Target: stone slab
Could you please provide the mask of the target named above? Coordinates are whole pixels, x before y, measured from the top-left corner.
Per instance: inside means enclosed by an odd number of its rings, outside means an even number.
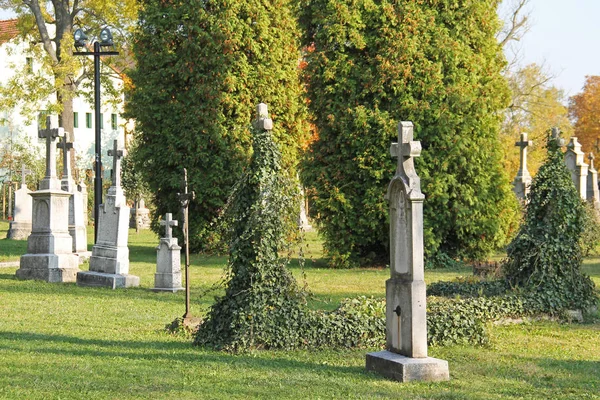
[[[26,254],[21,256],[20,267],[16,272],[17,279],[27,279],[42,280],[53,283],[62,282],[75,282],[77,274],[79,271],[77,258],[71,254]]]
[[[388,351],[381,351],[366,354],[366,369],[369,371],[374,371],[386,377],[400,382],[421,381],[445,381],[450,380],[448,363],[447,361],[429,357],[425,358],[410,358]]]
[[[137,276],[126,274],[128,275],[102,273],[91,271],[82,271],[77,274],[77,285],[85,287],[107,287],[112,289],[132,287],[137,287],[140,283],[140,278]]]

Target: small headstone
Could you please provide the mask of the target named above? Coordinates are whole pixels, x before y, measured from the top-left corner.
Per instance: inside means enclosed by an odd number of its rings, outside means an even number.
[[[593,205],[595,209],[600,211],[600,193],[598,185],[598,173],[594,165],[594,161],[595,157],[594,154],[590,152],[588,156],[589,164],[588,174],[587,181],[587,200]]]
[[[392,144],[391,155],[398,158],[397,170],[388,188],[387,196],[390,206],[390,265],[391,277],[386,283],[386,350],[366,355],[366,368],[377,372],[389,378],[403,382],[412,381],[440,381],[449,379],[448,361],[428,357],[427,344],[426,298],[424,276],[423,243],[423,208],[424,196],[420,189],[420,180],[414,168],[414,157],[420,156],[421,146],[420,141],[413,141],[413,122],[400,122],[398,130],[399,142]]]
[[[99,213],[97,242],[93,247],[89,265],[89,271],[82,271],[77,274],[77,286],[99,286],[108,287],[112,289],[135,286],[139,286],[139,277],[129,274],[129,250],[127,246],[128,238],[128,225],[130,209],[127,207],[124,192],[120,185],[120,160],[124,154],[123,150],[118,149],[117,140],[113,141],[113,149],[108,151],[108,155],[113,157],[113,182],[105,199],[105,203],[100,205]]]
[[[520,164],[518,172],[513,183],[514,187],[514,191],[516,195],[519,199],[526,200],[527,196],[529,192],[532,179],[530,174],[527,169],[527,147],[533,145],[533,142],[527,139],[527,133],[522,133],[520,141],[514,144],[520,148]]]
[[[130,225],[129,223],[130,228],[141,229],[150,229],[150,222],[151,224],[150,215],[150,210],[145,207],[145,202],[143,198],[141,198],[137,201],[136,201],[134,206],[131,210]]]
[[[46,129],[38,130],[38,137],[46,139],[46,175],[40,183],[40,190],[31,193],[33,200],[32,225],[32,232],[28,239],[28,246],[27,253],[20,258],[20,267],[16,272],[17,277],[23,279],[37,279],[52,282],[75,282],[79,262],[78,257],[72,253],[72,240],[68,230],[69,202],[69,193],[61,190],[60,182],[56,176],[55,143],[56,138],[64,136],[62,128],[52,129],[50,125],[50,117],[46,117]]]
[[[178,225],[178,221],[172,219],[172,213],[167,213],[164,220],[160,221],[161,226],[165,226],[165,237],[160,239],[157,249],[157,271],[155,275],[155,287],[151,290],[156,291],[163,291],[174,292],[185,289],[182,286],[181,260],[180,256],[181,248],[178,244],[178,240],[172,236],[172,227]]]
[[[567,147],[567,150],[565,154],[565,162],[567,167],[571,173],[572,179],[581,198],[585,200],[587,196],[588,164],[584,163],[585,155],[581,150],[581,145],[576,137],[572,137]]]
[[[7,234],[7,238],[17,240],[26,240],[31,233],[32,227],[32,213],[33,201],[26,183],[26,175],[31,172],[25,168],[25,164],[22,164],[21,171],[22,176],[20,189],[15,191],[15,201],[13,217]]]
[[[306,206],[306,199],[304,191],[302,187],[300,187],[300,212],[298,220],[298,225],[301,230],[305,232],[309,232],[312,231],[312,227],[308,219],[307,211]]]

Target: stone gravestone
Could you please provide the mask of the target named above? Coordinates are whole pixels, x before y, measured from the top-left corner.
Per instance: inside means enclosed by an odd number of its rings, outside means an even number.
[[[589,164],[588,174],[587,181],[587,193],[586,197],[589,202],[593,205],[596,210],[600,210],[600,194],[598,184],[598,173],[594,166],[594,161],[595,157],[593,153],[590,152],[588,156]]]
[[[427,350],[426,289],[424,279],[423,240],[423,205],[424,197],[420,189],[420,180],[414,168],[413,158],[421,154],[421,145],[419,141],[413,141],[413,122],[400,122],[399,127],[399,142],[392,144],[391,150],[392,156],[398,158],[397,170],[388,188],[387,196],[390,206],[390,263],[391,277],[386,282],[386,350],[367,354],[366,359],[366,368],[377,372],[389,378],[403,382],[412,381],[440,381],[449,379],[448,361],[428,357]]]
[[[27,188],[26,181],[26,174],[32,172],[25,168],[25,164],[22,164],[21,171],[22,176],[21,183],[21,188],[15,191],[15,202],[13,219],[10,223],[10,227],[7,234],[7,238],[18,240],[26,240],[31,233],[32,227],[32,213],[33,201],[30,193],[32,192]]]
[[[131,209],[130,228],[141,229],[150,229],[150,222],[151,224],[150,215],[150,210],[145,206],[145,202],[143,198],[141,198],[135,202],[134,206],[135,207]]]
[[[182,284],[181,261],[180,254],[181,248],[178,244],[178,240],[172,236],[172,227],[178,225],[178,221],[172,219],[172,213],[167,213],[164,220],[159,223],[165,226],[165,237],[160,239],[157,249],[157,271],[155,275],[155,287],[151,290],[156,291],[164,291],[175,292],[183,289]]]
[[[39,185],[40,190],[30,193],[33,199],[32,232],[28,239],[28,246],[27,253],[20,258],[20,267],[16,272],[17,277],[23,279],[38,279],[50,282],[74,282],[78,271],[78,257],[72,253],[72,239],[68,232],[69,193],[61,190],[61,184],[56,175],[56,161],[55,157],[56,149],[54,142],[57,137],[64,136],[63,128],[51,129],[50,124],[50,117],[46,118],[46,129],[38,130],[38,137],[46,139],[46,173]]]
[[[521,133],[521,141],[515,143],[520,149],[520,162],[519,169],[514,181],[513,180],[514,191],[516,195],[519,199],[526,200],[530,189],[532,178],[527,168],[527,147],[533,145],[533,142],[527,139],[527,133]]]
[[[56,147],[62,150],[63,172],[61,182],[61,189],[70,193],[69,204],[69,233],[72,238],[72,251],[80,258],[80,263],[89,258],[91,255],[87,248],[87,231],[85,223],[85,215],[87,208],[82,195],[77,186],[72,178],[70,164],[69,150],[73,148],[73,143],[67,141],[67,137],[63,137]]]
[[[567,167],[570,171],[576,188],[582,199],[586,200],[587,194],[588,164],[584,162],[585,155],[581,150],[581,145],[576,137],[572,137],[567,147],[567,150],[565,154],[565,162]]]
[[[77,285],[82,286],[99,286],[108,287],[113,289],[126,287],[139,286],[139,277],[129,274],[129,250],[127,246],[128,236],[128,225],[130,209],[127,207],[124,192],[120,184],[120,159],[124,156],[124,151],[117,148],[117,140],[113,141],[113,149],[108,151],[108,155],[113,157],[113,180],[112,185],[109,189],[104,204],[99,205],[98,234],[97,242],[93,247],[89,265],[89,271],[82,271],[77,274]]]

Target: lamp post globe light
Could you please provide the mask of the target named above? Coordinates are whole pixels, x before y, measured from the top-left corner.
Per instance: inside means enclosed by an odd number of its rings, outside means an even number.
[[[98,229],[99,206],[102,202],[102,178],[101,147],[101,113],[100,90],[100,56],[118,55],[118,51],[105,51],[101,49],[104,47],[110,47],[114,46],[112,35],[108,27],[102,29],[99,37],[100,41],[96,40],[93,44],[93,51],[77,51],[73,53],[74,55],[87,56],[91,55],[94,56],[94,96],[95,118],[95,168],[94,191],[94,243],[97,243]],[[86,48],[88,38],[82,29],[77,29],[74,33],[74,44],[77,49]]]

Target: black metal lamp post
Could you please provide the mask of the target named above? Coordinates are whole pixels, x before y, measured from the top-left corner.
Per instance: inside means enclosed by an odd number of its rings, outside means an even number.
[[[85,56],[94,55],[94,80],[95,126],[95,169],[94,192],[94,242],[97,243],[98,229],[99,206],[102,202],[102,182],[101,143],[101,132],[100,128],[101,124],[100,84],[100,56],[119,55],[118,51],[102,51],[101,48],[114,46],[111,31],[107,28],[103,28],[100,34],[99,41],[93,42],[93,51],[77,51],[72,54],[76,55]],[[74,34],[74,39],[75,47],[79,49],[86,46],[87,38],[82,29],[77,29]]]

